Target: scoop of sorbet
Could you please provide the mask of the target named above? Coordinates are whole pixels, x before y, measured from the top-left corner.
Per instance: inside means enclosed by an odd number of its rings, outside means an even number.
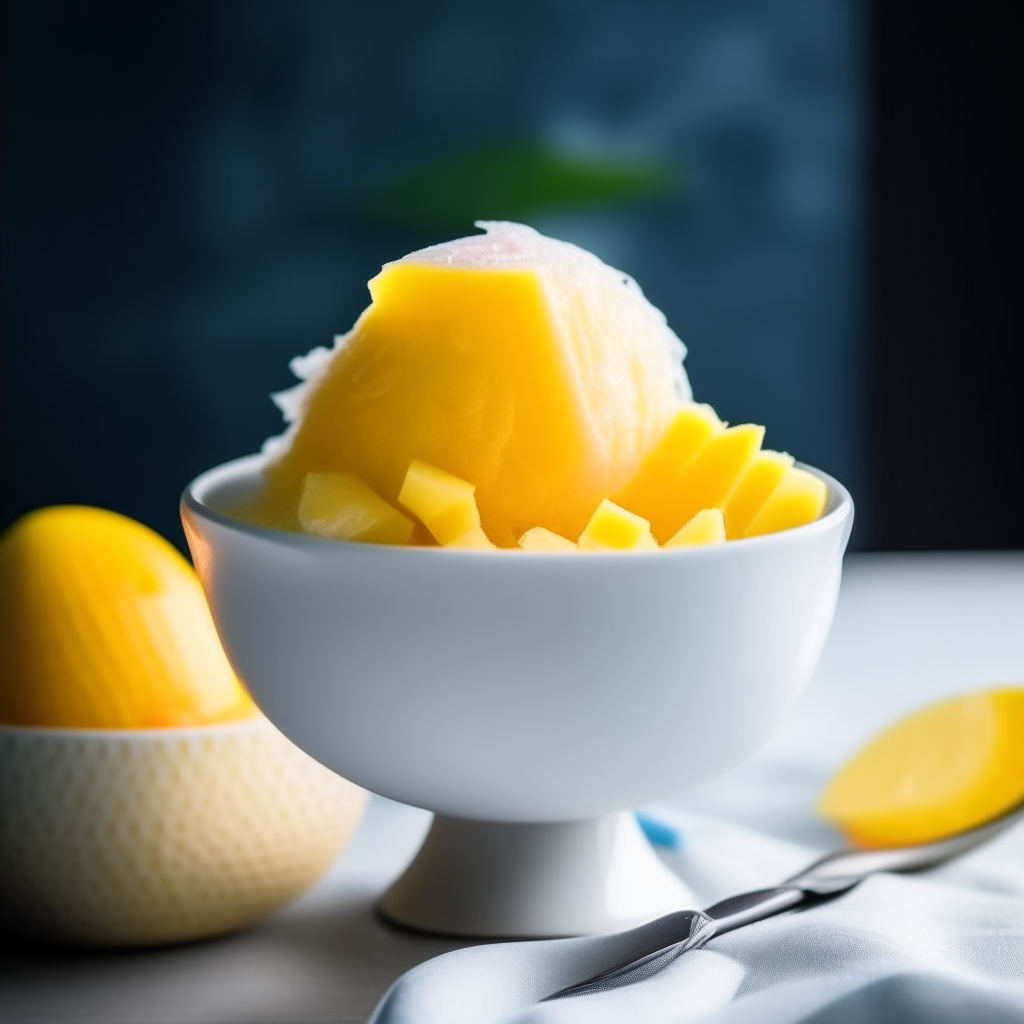
[[[549,238],[521,224],[480,222],[486,233],[421,250],[387,265],[369,284],[372,301],[349,333],[336,339],[333,350],[317,349],[291,364],[304,383],[275,397],[292,427],[270,447],[262,521],[293,529],[303,480],[308,472],[354,472],[387,501],[395,503],[409,464],[416,458],[475,484],[481,520],[487,535],[500,546],[512,547],[521,533],[538,525],[564,536],[577,537],[600,501],[629,481],[691,391],[682,367],[685,348],[631,278],[574,245]]]

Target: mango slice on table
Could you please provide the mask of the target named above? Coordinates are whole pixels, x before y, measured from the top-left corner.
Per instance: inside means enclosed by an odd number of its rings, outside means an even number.
[[[740,538],[773,492],[780,484],[788,470],[793,466],[794,460],[790,454],[763,450],[756,453],[726,501],[723,509],[727,539]]]
[[[699,511],[675,534],[662,546],[666,548],[701,546],[724,543],[726,539],[726,531],[723,513],[716,507]]]
[[[658,546],[651,532],[650,524],[646,519],[617,505],[608,499],[604,499],[598,506],[578,540],[578,547],[582,550],[599,551],[622,550],[655,550]]]
[[[350,473],[308,473],[304,480],[298,508],[298,517],[304,531],[316,536],[360,542],[403,545],[410,543],[414,528],[413,521],[394,508],[355,475]]]
[[[441,545],[474,548],[493,547],[482,528],[475,497],[475,485],[418,459],[414,459],[409,466],[398,497],[398,502],[416,515]]]
[[[487,223],[487,233],[432,247],[386,265],[369,284],[372,303],[330,353],[323,350],[292,363],[305,382],[277,398],[293,427],[273,448],[266,474],[265,521],[293,522],[302,480],[308,471],[353,472],[388,502],[396,499],[411,460],[416,457],[474,482],[483,528],[499,546],[513,548],[522,532],[539,525],[567,537],[577,537],[600,499],[616,493],[635,473],[691,392],[681,363],[685,348],[631,279],[578,247],[551,239],[519,224]]]
[[[577,544],[543,527],[534,527],[523,534],[518,541],[518,547],[524,550],[539,552],[578,552],[579,548]]]
[[[960,695],[923,708],[896,722],[864,747],[841,768],[821,796],[817,810],[857,845],[867,847],[901,846],[929,842],[981,824],[1024,800],[1024,688],[999,688]]]
[[[659,441],[644,459],[638,472],[614,497],[616,503],[650,520],[656,534],[670,532],[668,524],[676,521],[676,509],[683,500],[685,495],[684,470],[711,436],[724,430],[725,426],[710,405],[691,403],[680,408]]]
[[[797,467],[793,467],[786,471],[781,481],[744,531],[743,537],[752,537],[805,525],[818,519],[824,510],[827,498],[827,487],[824,482],[810,473]]]

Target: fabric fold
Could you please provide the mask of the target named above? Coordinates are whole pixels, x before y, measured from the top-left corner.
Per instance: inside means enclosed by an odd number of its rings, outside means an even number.
[[[943,868],[913,875],[877,875],[837,899],[739,929],[679,958],[656,976],[629,986],[585,996],[542,1002],[548,994],[584,980],[649,946],[653,925],[605,936],[475,946],[449,953],[413,968],[394,983],[371,1018],[373,1024],[613,1024],[629,1021],[664,1024],[700,1019],[715,1024],[845,1024],[971,1020],[971,1024],[1024,1021],[1024,856],[1024,832],[1019,825],[1010,835]],[[682,815],[687,854],[669,860],[685,874],[688,865],[720,865],[711,886],[717,899],[733,874],[737,891],[767,882],[762,873],[809,862],[817,853],[729,823]]]

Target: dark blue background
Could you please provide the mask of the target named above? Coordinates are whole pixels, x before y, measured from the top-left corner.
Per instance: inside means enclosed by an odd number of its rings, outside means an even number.
[[[861,537],[872,504],[866,445],[864,255],[865,6],[855,0],[735,0],[368,3],[221,2],[209,3],[9,3],[4,227],[8,382],[4,522],[32,507],[55,502],[92,502],[134,515],[180,542],[176,497],[189,478],[217,462],[253,450],[281,424],[267,394],[291,383],[286,361],[348,328],[368,299],[364,284],[384,260],[460,232],[360,219],[360,198],[413,165],[495,142],[523,140],[554,152],[642,162],[668,170],[673,186],[654,199],[582,209],[548,207],[530,219],[539,229],[582,244],[633,275],[690,348],[687,366],[695,394],[730,420],[767,423],[767,443],[838,475],[859,499]]]

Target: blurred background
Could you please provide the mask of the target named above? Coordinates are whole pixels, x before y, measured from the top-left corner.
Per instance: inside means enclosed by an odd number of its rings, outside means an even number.
[[[473,219],[515,219],[584,246],[635,277],[689,347],[686,365],[695,394],[729,420],[767,423],[766,443],[837,475],[859,503],[854,545],[866,549],[1023,547],[1018,182],[1013,3],[838,0],[525,0],[105,2],[16,0],[4,4],[2,527],[29,508],[56,502],[98,503],[141,519],[182,545],[176,505],[181,486],[206,467],[257,448],[283,425],[267,395],[292,383],[287,360],[347,330],[369,299],[364,283],[387,261],[415,248],[473,232]]]

